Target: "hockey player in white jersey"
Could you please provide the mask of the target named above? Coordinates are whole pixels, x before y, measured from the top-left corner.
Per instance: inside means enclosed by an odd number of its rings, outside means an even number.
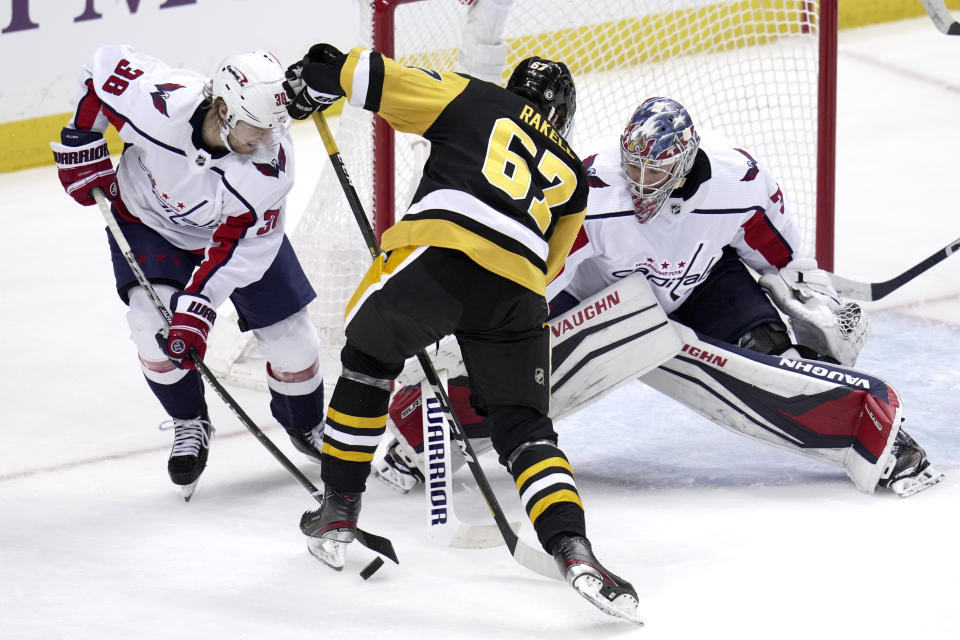
[[[642,102],[621,135],[597,141],[583,150],[591,186],[585,223],[560,275],[547,287],[555,338],[563,333],[557,317],[629,276],[644,276],[661,308],[678,324],[693,329],[698,337],[760,353],[812,359],[852,367],[868,333],[868,318],[858,304],[841,299],[815,260],[798,256],[799,234],[783,194],[774,177],[745,150],[705,134],[702,140],[685,108],[673,99],[658,97]],[[375,466],[378,475],[403,492],[415,484],[422,437],[410,390],[398,393],[391,411],[394,426],[403,436]],[[875,483],[906,496],[936,483],[942,476],[931,467],[922,448],[902,430],[896,430],[885,469],[877,469]],[[765,424],[761,438],[778,445],[777,429],[796,429],[783,443],[799,452],[843,446],[866,448],[858,439],[826,441],[835,436],[796,425]],[[726,409],[708,409],[691,400],[679,381],[691,376],[663,366],[641,379],[716,420]],[[554,383],[551,416],[570,409],[557,406],[557,387],[564,379],[556,372],[563,359],[554,345]],[[869,472],[850,474],[861,488],[872,491]],[[451,377],[458,375],[455,353],[447,355]],[[733,429],[755,436],[753,424]],[[792,335],[771,300],[790,321]],[[879,458],[884,447],[879,445],[869,459]],[[468,427],[482,434],[481,423]],[[837,462],[831,451],[822,458]]]
[[[128,47],[111,45],[98,48],[81,72],[79,99],[59,142],[51,143],[61,182],[69,195],[85,206],[95,204],[90,190],[99,186],[112,202],[112,210],[144,273],[173,315],[169,335],[163,335],[163,322],[123,258],[113,238],[107,234],[119,296],[129,307],[127,319],[147,384],[171,418],[160,427],[175,431],[168,466],[169,475],[188,500],[206,463],[212,428],[207,412],[202,382],[189,355],[192,348],[202,359],[218,307],[229,297],[237,310],[242,331],[252,331],[265,358],[272,412],[299,451],[319,462],[318,435],[323,416],[323,387],[318,355],[319,340],[304,308],[316,296],[285,234],[286,197],[294,181],[294,153],[290,136],[283,66],[265,49],[226,57],[211,78],[193,71],[174,68]],[[112,124],[125,144],[115,174],[102,133]]]

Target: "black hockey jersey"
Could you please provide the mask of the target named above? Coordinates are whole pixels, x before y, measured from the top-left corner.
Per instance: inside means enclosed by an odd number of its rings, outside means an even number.
[[[381,246],[385,251],[410,246],[436,246],[460,250],[481,266],[543,295],[546,283],[559,272],[585,216],[588,184],[584,166],[569,145],[527,100],[494,84],[461,74],[405,67],[373,50],[353,49],[340,70],[340,84],[350,103],[378,113],[396,130],[422,135],[431,142],[431,151],[413,201],[403,218],[384,233]]]

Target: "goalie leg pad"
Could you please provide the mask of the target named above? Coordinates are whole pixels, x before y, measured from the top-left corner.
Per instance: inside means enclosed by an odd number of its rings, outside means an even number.
[[[428,382],[423,380],[421,386],[424,421],[422,421],[424,452],[421,458],[426,485],[425,496],[428,519],[427,525],[428,535],[434,541],[448,546],[468,548],[482,548],[497,546],[504,541],[496,525],[485,524],[481,525],[464,523],[458,517],[454,507],[453,474],[455,470],[453,451],[460,448],[452,446],[449,424],[450,417],[445,414],[439,400]],[[439,374],[441,384],[446,385],[446,372],[441,370]],[[480,454],[475,447],[474,452]]]
[[[640,380],[724,427],[756,439],[844,467],[858,488],[869,493],[875,489],[888,459],[901,421],[901,401],[895,390],[880,379],[858,371],[817,361],[768,356],[722,343],[702,339],[686,326],[674,325],[685,343],[679,355],[644,376]]]
[[[643,374],[675,355],[683,344],[656,299],[643,274],[634,274],[586,299],[570,310],[550,321],[552,343],[552,394],[549,416],[558,419],[599,399],[621,384]]]

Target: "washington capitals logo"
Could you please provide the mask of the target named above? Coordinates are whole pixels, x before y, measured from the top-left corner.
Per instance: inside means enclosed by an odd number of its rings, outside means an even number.
[[[171,92],[184,87],[183,85],[171,83],[153,85],[156,87],[157,91],[150,93],[155,107],[159,112],[165,116],[169,117],[166,100],[170,97]]]
[[[601,188],[611,186],[605,182],[597,175],[596,168],[592,167],[598,154],[595,154],[583,160],[583,165],[588,171],[589,187],[594,188]]]
[[[253,163],[257,170],[261,172],[264,175],[270,177],[278,178],[280,173],[281,172],[285,171],[286,159],[285,152],[281,144],[279,147],[278,157],[269,163]]]
[[[748,169],[744,176],[740,181],[751,181],[755,179],[759,172],[758,165],[754,158],[748,153],[741,149],[738,148],[734,149],[746,157],[748,161]]]
[[[231,65],[227,65],[226,70],[234,77],[241,87],[245,86],[249,81],[245,74],[240,70]]]

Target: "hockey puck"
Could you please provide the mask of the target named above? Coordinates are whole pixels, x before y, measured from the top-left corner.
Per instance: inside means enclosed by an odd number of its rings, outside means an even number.
[[[360,572],[360,576],[365,580],[369,579],[384,563],[381,557],[377,556]]]

